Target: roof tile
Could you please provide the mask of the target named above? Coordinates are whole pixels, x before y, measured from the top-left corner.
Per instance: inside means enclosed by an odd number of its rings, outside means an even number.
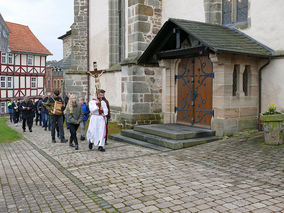
[[[50,51],[39,41],[31,31],[28,26],[26,26],[19,24],[8,22],[6,22],[7,25],[10,31],[9,40],[9,48],[13,51],[25,52],[32,53],[42,54],[47,55],[51,55]]]

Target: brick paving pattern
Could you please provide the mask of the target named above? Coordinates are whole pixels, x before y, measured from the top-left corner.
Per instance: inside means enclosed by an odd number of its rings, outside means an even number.
[[[0,196],[0,212],[158,212],[262,212],[284,212],[284,146],[270,146],[264,145],[256,140],[247,140],[246,137],[233,138],[176,151],[163,152],[109,140],[105,154],[95,150],[89,152],[87,142],[79,142],[79,152],[65,144],[60,143],[52,144],[49,132],[35,126],[32,133],[28,132],[24,133],[25,140],[20,141],[0,146],[0,179],[1,183]],[[20,127],[12,127],[20,132]],[[65,136],[70,136],[67,131]]]

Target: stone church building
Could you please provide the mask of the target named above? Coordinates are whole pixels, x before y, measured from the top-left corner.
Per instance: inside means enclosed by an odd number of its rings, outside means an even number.
[[[106,96],[109,100],[113,114],[113,119],[127,125],[159,123],[179,123],[203,127],[215,130],[218,136],[229,135],[240,130],[250,128],[257,128],[259,113],[265,111],[267,104],[275,103],[279,110],[284,110],[284,86],[281,81],[284,77],[282,70],[284,63],[284,30],[283,21],[284,2],[280,0],[269,1],[263,0],[112,0],[105,1],[96,0],[74,0],[74,23],[71,27],[70,33],[63,38],[68,37],[69,56],[70,62],[64,73],[65,85],[65,91],[69,91],[89,99],[94,92],[94,81],[86,72],[94,70],[93,63],[96,69],[105,71],[100,80],[103,89],[107,91]]]

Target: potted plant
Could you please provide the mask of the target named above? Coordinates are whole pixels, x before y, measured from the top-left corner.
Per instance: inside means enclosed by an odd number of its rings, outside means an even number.
[[[265,143],[273,145],[276,145],[283,144],[283,128],[284,114],[281,113],[276,110],[276,106],[273,104],[272,104],[268,106],[268,109],[265,113],[261,114],[260,119],[261,120],[263,124],[263,128],[264,132]]]

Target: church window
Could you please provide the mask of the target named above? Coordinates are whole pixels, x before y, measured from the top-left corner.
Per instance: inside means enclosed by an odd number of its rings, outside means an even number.
[[[31,77],[31,88],[36,88],[37,82],[37,78],[35,77]]]
[[[248,18],[248,0],[223,0],[222,3],[222,24],[225,25],[230,24],[247,22]]]
[[[237,13],[236,22],[246,22],[248,17],[248,0],[238,0],[237,3]]]
[[[233,23],[232,22],[232,0],[223,0],[222,7],[222,17],[223,23],[224,25],[229,24]]]
[[[49,78],[47,81],[47,88],[51,88],[51,83]]]

